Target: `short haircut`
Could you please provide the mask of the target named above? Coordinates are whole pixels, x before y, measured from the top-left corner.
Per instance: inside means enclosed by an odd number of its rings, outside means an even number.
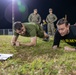
[[[49,11],[53,11],[53,9],[51,8],[49,8]]]
[[[37,9],[34,9],[34,11],[37,11]]]
[[[63,18],[59,20],[58,21],[56,25],[60,25],[65,24],[67,26],[68,25],[68,21],[64,18]]]
[[[14,30],[21,30],[22,26],[21,22],[18,21],[14,23]]]

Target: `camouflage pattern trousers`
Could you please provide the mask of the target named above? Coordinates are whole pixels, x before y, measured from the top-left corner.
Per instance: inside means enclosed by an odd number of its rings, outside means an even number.
[[[54,35],[55,32],[54,23],[48,23],[47,28],[49,36],[50,35]]]

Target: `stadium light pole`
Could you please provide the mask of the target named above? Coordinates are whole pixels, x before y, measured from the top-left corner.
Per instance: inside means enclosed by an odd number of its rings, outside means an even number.
[[[13,32],[14,26],[13,27],[14,24],[14,1],[16,0],[12,0],[12,30]]]

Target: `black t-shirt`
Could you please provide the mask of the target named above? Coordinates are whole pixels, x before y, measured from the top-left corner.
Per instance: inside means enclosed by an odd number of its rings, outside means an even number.
[[[70,26],[69,30],[70,28],[70,30],[69,34],[65,35],[66,36],[61,36],[59,32],[58,33],[58,29],[55,34],[53,46],[55,45],[59,46],[60,42],[60,40],[63,40],[67,43],[72,46],[76,46],[76,26]]]

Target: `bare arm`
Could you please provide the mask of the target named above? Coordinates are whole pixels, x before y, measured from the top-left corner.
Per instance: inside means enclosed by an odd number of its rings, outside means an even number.
[[[35,36],[36,37],[31,37],[31,41],[30,42],[25,44],[26,43],[20,43],[20,45],[27,46],[36,46],[37,41],[37,37]]]
[[[11,41],[11,45],[15,46],[14,45],[16,44],[18,37],[14,35],[13,36]]]
[[[64,49],[66,51],[76,51],[76,48],[68,47],[70,46],[65,46]]]
[[[66,51],[76,51],[76,48],[68,47],[70,46],[65,46],[64,49]],[[53,49],[56,50],[58,48],[56,44],[54,47],[53,45]]]

